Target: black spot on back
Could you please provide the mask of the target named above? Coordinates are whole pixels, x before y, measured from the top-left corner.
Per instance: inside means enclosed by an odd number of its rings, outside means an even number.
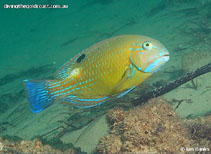
[[[78,63],[80,63],[86,56],[87,55],[83,54],[82,55],[78,57],[77,62]]]

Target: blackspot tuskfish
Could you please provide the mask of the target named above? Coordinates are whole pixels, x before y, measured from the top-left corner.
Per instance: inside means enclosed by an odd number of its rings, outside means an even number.
[[[43,110],[53,103],[55,100],[60,99],[65,103],[69,103],[78,107],[92,107],[101,104],[112,97],[121,97],[129,92],[142,83],[148,78],[169,60],[169,52],[161,43],[156,40],[149,37],[138,35],[123,35],[110,38],[100,42],[84,50],[62,66],[56,73],[55,80],[24,80],[25,87],[33,113],[37,113]]]

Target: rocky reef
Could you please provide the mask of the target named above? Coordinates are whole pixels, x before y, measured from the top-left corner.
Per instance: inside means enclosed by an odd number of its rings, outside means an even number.
[[[72,147],[65,150],[57,149],[49,145],[44,145],[41,140],[36,139],[32,141],[18,141],[18,142],[5,139],[0,138],[0,153],[82,153],[76,149],[72,148]]]
[[[200,147],[204,148],[206,152],[207,151],[206,148],[210,149],[209,150],[210,153],[211,151],[211,115],[206,115],[208,116],[197,118],[199,119],[193,119],[185,120],[186,127],[188,128],[191,134],[191,138],[196,141],[198,147]]]
[[[166,101],[159,98],[157,99],[153,99],[143,106],[134,107],[128,111],[124,111],[123,109],[119,108],[115,108],[109,112],[108,116],[107,116],[110,127],[110,134],[102,138],[98,144],[96,148],[96,152],[103,153],[181,153],[185,152],[185,149],[180,149],[186,147],[195,147],[197,144],[195,140],[191,137],[192,135],[189,130],[185,124],[178,116]]]
[[[94,153],[209,153],[211,149],[211,115],[210,115],[196,119],[181,119],[167,102],[160,98],[153,99],[144,105],[131,108],[127,110],[120,107],[116,107],[110,110],[107,115],[107,120],[110,127],[109,135],[103,137],[99,142]],[[0,138],[0,153],[82,153],[80,148],[75,148],[72,144],[64,145],[62,141],[57,139],[50,141],[35,139],[31,141],[26,141],[12,137],[14,139],[4,138]]]

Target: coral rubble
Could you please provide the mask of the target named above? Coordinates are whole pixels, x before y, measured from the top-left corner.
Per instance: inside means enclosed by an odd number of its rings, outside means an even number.
[[[176,114],[167,102],[159,98],[150,100],[147,104],[133,108],[128,111],[124,111],[119,108],[113,109],[108,115],[108,121],[110,125],[111,130],[110,135],[103,137],[98,144],[95,152],[106,153],[181,153],[181,147],[193,147],[195,143],[194,141],[190,139],[190,135],[183,122]]]
[[[210,151],[211,149],[211,115],[208,115],[208,116],[197,118],[199,119],[193,119],[185,120],[185,123],[187,127],[191,133],[191,138],[197,142],[198,147],[204,147],[209,148]]]
[[[0,138],[0,153],[77,153],[79,152],[75,149],[71,148],[64,150],[66,151],[59,150],[61,149],[56,149],[49,145],[43,145],[43,144],[40,140],[36,139],[32,141],[24,141],[24,140],[20,142],[16,142],[7,140]]]

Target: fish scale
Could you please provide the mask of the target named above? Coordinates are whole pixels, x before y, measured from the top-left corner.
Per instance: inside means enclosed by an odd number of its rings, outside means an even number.
[[[108,93],[111,92],[112,88],[113,85],[116,84],[121,77],[121,75],[117,76],[117,75],[112,75],[112,71],[113,69],[117,70],[112,62],[115,62],[114,58],[117,58],[111,55],[116,52],[116,56],[118,53],[119,59],[120,57],[119,61],[124,61],[120,58],[124,57],[119,52],[115,47],[112,51],[112,44],[107,43],[107,46],[104,45],[100,43],[98,47],[96,44],[94,51],[93,49],[88,49],[85,53],[90,51],[91,50],[90,57],[87,53],[87,59],[81,62],[80,67],[82,70],[80,75],[78,76],[83,76],[84,70],[86,71],[88,67],[89,69],[89,75],[85,78],[83,79],[85,80],[93,82],[92,79],[98,75],[99,73],[100,78],[97,78],[94,82],[92,87],[82,88],[83,84],[77,87],[82,89],[79,90],[84,91],[82,98],[83,97],[89,97],[95,95],[95,94],[91,88],[94,88],[96,92],[97,91],[104,85],[105,90],[103,90],[100,94],[102,97],[103,93],[105,96],[110,94]],[[121,72],[116,71],[118,72],[115,74],[122,74],[125,70],[122,69],[126,69],[122,67],[126,64],[122,63],[119,63],[121,64],[117,64],[118,70],[122,70],[123,71]],[[61,82],[61,86],[68,87],[73,84],[77,84],[77,82],[81,82],[81,80],[80,80],[75,83],[62,84],[65,82]],[[97,56],[99,52],[95,52],[97,51],[101,51],[100,54],[105,56],[99,56],[99,59],[96,59],[93,53],[96,53]],[[102,69],[98,71],[98,69],[94,66],[97,65],[100,64]],[[77,95],[79,89],[72,92],[73,95]],[[110,50],[107,51],[105,48],[107,48],[105,47],[109,46]],[[101,84],[97,84],[97,80],[98,82],[100,79]],[[73,65],[72,69],[76,68]],[[64,91],[63,93],[67,92],[68,91]],[[110,82],[105,82],[105,81],[109,81]],[[73,89],[69,89],[67,90],[71,90]],[[103,45],[102,47],[100,46]]]
[[[33,112],[36,113],[40,112],[51,104],[57,99],[61,99],[64,103],[68,103],[78,107],[92,107],[101,104],[110,98],[118,94],[118,98],[123,96],[145,81],[145,80],[151,76],[153,72],[157,70],[168,61],[169,58],[167,49],[158,41],[148,37],[139,35],[124,35],[122,36],[117,36],[100,42],[84,50],[62,66],[56,73],[55,80],[38,81],[32,80],[25,80],[25,87]]]

